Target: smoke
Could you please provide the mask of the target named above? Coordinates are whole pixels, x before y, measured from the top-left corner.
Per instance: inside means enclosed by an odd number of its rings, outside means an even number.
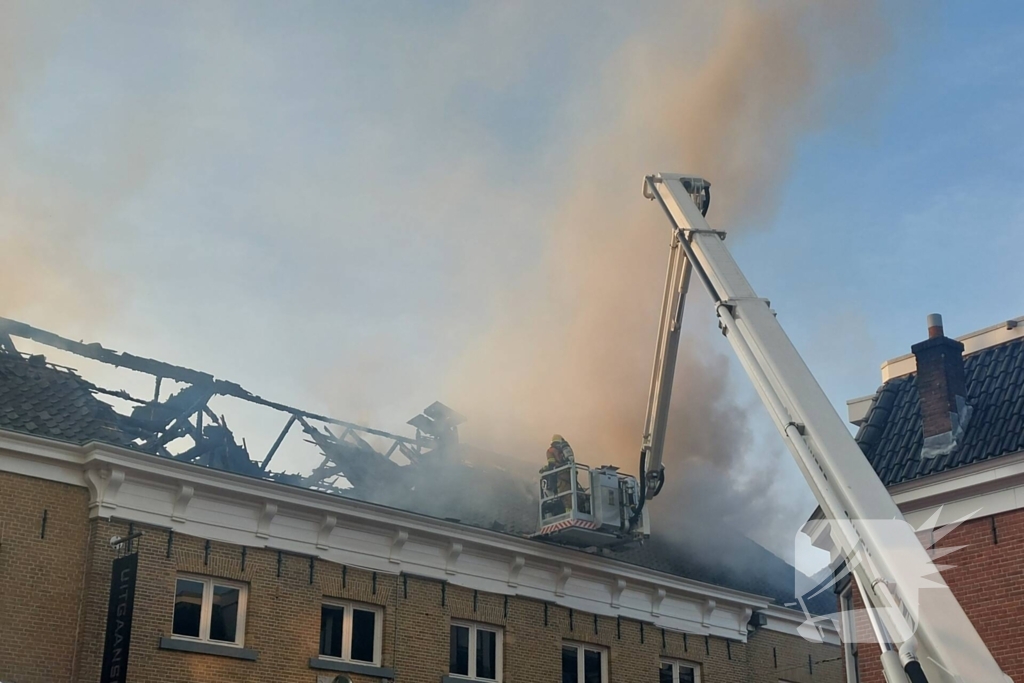
[[[553,431],[566,436],[582,463],[612,463],[635,473],[650,373],[669,234],[663,215],[639,196],[642,176],[657,171],[693,173],[708,178],[716,189],[709,219],[716,228],[740,231],[769,222],[801,137],[828,118],[820,96],[839,79],[872,63],[862,57],[865,47],[886,44],[875,9],[865,3],[730,3],[703,55],[676,54],[648,33],[624,45],[603,76],[604,106],[614,113],[606,130],[592,131],[573,154],[561,202],[547,220],[547,243],[540,260],[523,270],[523,280],[494,303],[498,313],[488,331],[472,341],[453,375],[452,402],[471,416],[465,430],[470,440],[496,450],[539,460]],[[654,514],[661,514],[663,530],[677,526],[665,516],[730,522],[779,552],[791,545],[794,522],[793,495],[776,496],[772,484],[780,449],[758,452],[750,426],[750,407],[736,398],[722,350],[702,334],[682,343],[666,453],[667,485]],[[686,327],[693,332],[715,329],[708,305],[688,307]],[[684,26],[690,12],[678,12],[665,26]],[[689,301],[703,301],[699,283],[694,283]]]
[[[123,30],[101,45],[81,42],[89,24],[99,19],[93,9],[43,1],[29,4],[7,3],[0,4],[0,239],[4,240],[0,255],[0,315],[18,317],[71,334],[95,335],[116,316],[125,313],[149,271],[131,266],[146,259],[158,263],[167,251],[141,242],[144,227],[130,222],[128,216],[171,153],[182,155],[188,147],[181,142],[194,122],[197,105],[215,100],[220,72],[186,49],[180,80],[154,87],[152,76],[138,55],[127,56],[139,46],[133,44],[132,13],[116,13]],[[229,36],[218,36],[230,46]]]
[[[107,317],[118,280],[102,262],[101,241],[118,209],[142,186],[161,139],[138,108],[118,101],[99,119],[90,122],[69,147],[61,149],[61,121],[55,121],[42,135],[30,107],[26,107],[27,96],[46,84],[48,64],[60,48],[62,38],[81,12],[45,2],[30,6],[6,2],[0,10],[0,235],[4,241],[0,256],[0,288],[4,293],[0,315],[20,316],[67,330],[72,326],[90,328],[90,322]],[[89,101],[82,97],[72,105],[88,109]]]
[[[606,60],[615,30],[588,36],[600,13],[588,3],[538,11],[478,6],[444,40],[414,21],[383,48],[373,42],[397,29],[389,23],[361,43],[327,20],[328,36],[269,16],[291,43],[256,21],[263,33],[225,11],[224,20],[135,16],[135,26],[93,16],[94,25],[111,26],[107,61],[89,62],[97,44],[68,46],[63,65],[87,63],[81,83],[103,95],[91,111],[79,90],[45,82],[47,62],[75,22],[66,9],[28,12],[9,2],[0,8],[0,311],[72,335],[106,339],[118,333],[103,314],[136,303],[131,325],[162,327],[168,301],[195,318],[173,337],[180,346],[190,333],[212,347],[232,336],[225,319],[261,320],[238,353],[291,347],[322,375],[338,378],[348,404],[407,394],[406,365],[428,366],[413,383],[448,376],[445,402],[469,416],[464,440],[526,460],[539,461],[552,431],[566,435],[582,461],[635,470],[668,241],[665,219],[639,193],[642,175],[659,170],[703,174],[716,188],[711,223],[737,234],[771,218],[780,188],[802,137],[835,114],[823,106],[831,90],[885,52],[886,38],[873,4],[783,1],[678,4],[621,11],[631,36]],[[777,539],[787,507],[770,498],[776,451],[759,452],[748,406],[735,392],[724,347],[711,341],[712,315],[695,284],[686,325],[696,336],[684,342],[670,429],[666,501],[686,501],[685,513],[734,522],[759,539]],[[531,56],[563,37],[601,69],[596,93],[569,79],[559,140],[537,164],[529,154],[512,160],[463,105],[471,86],[500,93],[527,84]],[[209,195],[180,188],[209,182],[225,207],[243,207],[159,232],[124,219],[168,157],[178,166],[163,179],[165,227],[191,217],[188,209]],[[322,315],[324,296],[341,291],[345,297],[331,312],[389,316],[379,335],[393,339],[359,355],[352,347],[375,345],[363,322],[355,335],[347,318]],[[27,127],[33,112],[13,106],[33,87],[51,95],[45,111],[61,110],[69,119]],[[489,271],[504,282],[489,308],[497,312],[480,333],[478,291],[492,292]],[[465,348],[449,373],[438,369],[450,356],[415,357],[418,340],[425,347]],[[256,280],[298,282],[277,309]],[[327,355],[356,358],[366,375],[322,370]],[[472,279],[471,294],[436,285],[441,272]],[[327,121],[362,131],[339,143],[319,129]],[[400,371],[376,370],[370,362],[393,350]],[[289,333],[312,319],[324,325],[296,340]],[[549,183],[559,194],[552,211],[539,187]],[[198,262],[183,278],[173,254]],[[234,289],[210,275],[222,273],[249,284]],[[401,177],[402,200],[382,187]],[[541,257],[533,256],[532,236],[545,235]],[[412,272],[424,253],[433,269]],[[224,303],[200,308],[200,297]],[[447,309],[471,308],[465,319]]]
[[[15,106],[20,96],[41,78],[48,54],[72,11],[62,19],[54,7],[41,2],[30,12],[27,7],[13,3],[4,3],[0,8],[0,161],[0,235],[4,241],[0,254],[0,291],[4,292],[4,307],[0,314],[43,311],[54,302],[63,302],[62,309],[75,310],[85,306],[80,287],[88,259],[82,258],[80,239],[68,224],[54,228],[56,214],[61,213],[62,202],[50,191],[45,197],[35,196],[35,189],[25,182],[24,174],[19,171],[19,152],[15,138],[19,112]],[[74,208],[65,213],[79,213]]]

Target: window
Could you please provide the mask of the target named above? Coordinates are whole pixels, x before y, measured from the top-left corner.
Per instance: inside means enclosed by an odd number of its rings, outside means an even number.
[[[450,629],[450,660],[449,671],[451,675],[479,680],[500,681],[502,673],[502,632],[499,628],[468,623],[452,622]]]
[[[606,649],[595,646],[571,643],[563,643],[562,652],[562,683],[607,683],[608,679]]]
[[[244,639],[244,627],[247,593],[247,587],[241,584],[204,577],[181,576],[177,578],[172,627],[172,636],[231,645],[242,646]]]
[[[859,683],[859,651],[855,623],[855,613],[853,600],[852,583],[851,581],[841,594],[842,626],[842,638],[844,645],[847,676],[848,683]]]
[[[321,605],[320,645],[319,652],[321,656],[350,661],[379,665],[381,660],[382,626],[382,613],[380,608],[356,603],[329,601]]]
[[[667,660],[662,660],[659,673],[659,683],[700,683],[701,679],[700,670],[700,665],[688,662]]]

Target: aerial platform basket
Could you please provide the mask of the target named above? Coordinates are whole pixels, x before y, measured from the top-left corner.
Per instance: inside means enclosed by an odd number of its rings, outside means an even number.
[[[619,546],[637,541],[649,535],[646,515],[642,514],[635,524],[630,524],[639,498],[639,486],[635,477],[620,473],[613,465],[593,469],[580,463],[570,463],[541,471],[539,486],[540,491],[539,506],[540,530],[533,536],[579,547],[608,547]]]

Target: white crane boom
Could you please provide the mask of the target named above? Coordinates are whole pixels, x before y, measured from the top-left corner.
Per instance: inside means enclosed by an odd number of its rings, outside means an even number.
[[[887,491],[776,318],[767,300],[758,297],[724,245],[725,234],[711,229],[704,217],[710,197],[708,182],[700,178],[669,173],[645,177],[644,195],[659,202],[672,224],[672,247],[644,437],[641,474],[647,485],[647,498],[657,494],[663,481],[661,456],[684,298],[692,269],[714,300],[721,327],[760,396],[831,525],[833,539],[839,547],[872,615],[872,624],[883,651],[883,667],[889,683],[928,681],[932,683],[1013,683],[1003,673]]]

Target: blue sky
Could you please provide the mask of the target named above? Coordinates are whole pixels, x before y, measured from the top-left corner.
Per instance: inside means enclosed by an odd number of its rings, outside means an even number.
[[[835,402],[872,392],[881,380],[876,367],[885,359],[909,352],[909,345],[923,338],[927,312],[944,313],[947,332],[956,336],[1022,314],[1024,294],[1020,286],[1021,223],[1024,138],[1020,135],[1024,89],[1017,75],[1024,64],[1024,39],[1019,5],[1007,3],[980,13],[966,5],[942,4],[936,13],[898,26],[898,47],[874,77],[878,86],[877,103],[864,120],[807,137],[800,145],[799,160],[785,186],[782,205],[770,231],[754,234],[736,253],[759,288],[789,311],[783,321]]]
[[[846,399],[875,391],[879,364],[924,337],[926,313],[943,312],[948,334],[959,335],[1023,313],[1021,219],[1024,22],[1017,4],[914,3],[831,18],[801,3],[652,4],[642,13],[617,3],[344,3],[106,4],[76,9],[7,2],[0,14],[0,232],[8,246],[0,256],[0,313],[67,334],[210,371],[283,401],[393,429],[437,397],[470,415],[469,434],[489,449],[539,455],[550,431],[571,432],[578,451],[630,465],[638,441],[653,338],[666,226],[638,192],[643,171],[687,171],[702,158],[719,193],[708,219],[729,229],[734,254],[758,292],[772,299],[781,321],[842,414]],[[681,407],[707,410],[680,427],[680,472],[704,482],[699,469],[740,480],[741,493],[768,477],[771,496],[786,498],[762,540],[794,526],[814,506],[716,329],[709,307],[697,302],[687,316],[691,362],[680,371]],[[800,20],[736,56],[728,22],[737,16],[771,17],[778,7]],[[715,131],[732,82],[742,114],[715,143]],[[794,71],[776,74],[773,59]],[[700,440],[689,434],[717,424]]]

